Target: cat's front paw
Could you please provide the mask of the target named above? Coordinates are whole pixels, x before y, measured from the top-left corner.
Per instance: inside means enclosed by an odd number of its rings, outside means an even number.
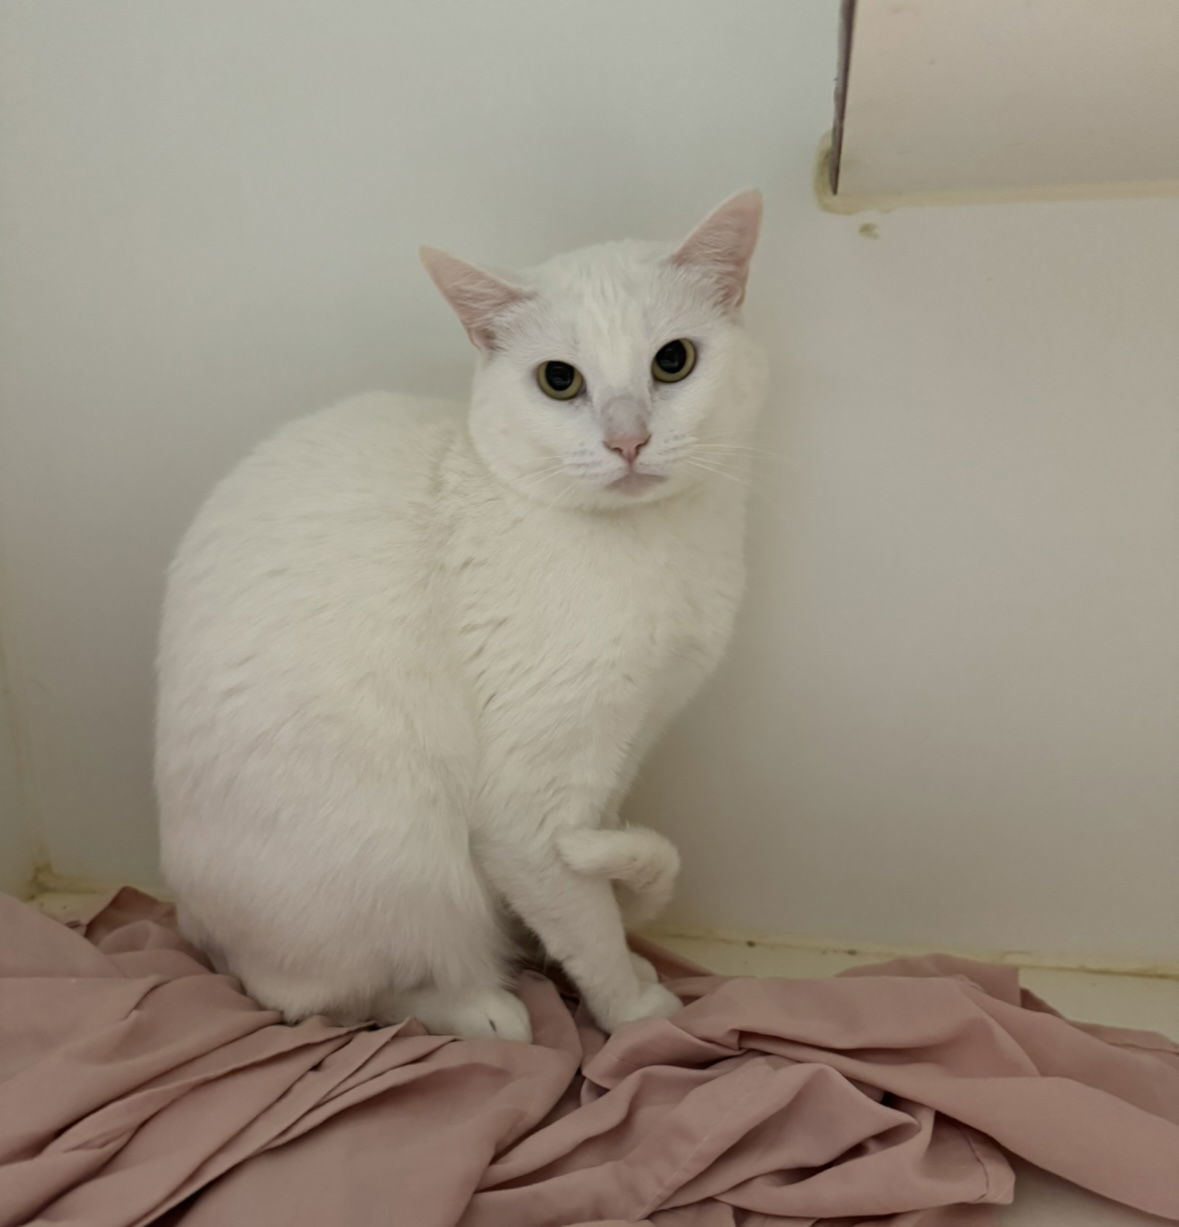
[[[593,1011],[600,1026],[610,1034],[628,1023],[646,1019],[671,1017],[682,1008],[682,1002],[659,983],[645,983],[638,993],[614,1002],[604,1003]]]

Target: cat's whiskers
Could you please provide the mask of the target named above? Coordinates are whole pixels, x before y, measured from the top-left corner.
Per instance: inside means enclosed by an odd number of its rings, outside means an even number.
[[[688,456],[682,462],[710,474],[730,480],[746,489],[749,506],[758,508],[758,518],[767,518],[777,524],[787,524],[790,518],[768,500],[767,493],[760,483],[753,482],[748,475],[738,475],[726,469],[719,463],[723,458]]]
[[[522,475],[523,483],[532,489],[538,489],[542,487],[554,477],[563,472],[566,466],[563,460],[556,459],[537,469],[528,472]]]
[[[701,439],[696,441],[694,447],[697,451],[719,455],[724,453],[737,457],[747,457],[751,460],[769,460],[791,467],[798,467],[796,458],[786,453],[773,451],[757,446],[732,442],[722,439]]]
[[[704,461],[697,457],[690,456],[685,458],[681,462],[706,473],[727,479],[744,488],[750,488],[750,483],[748,479],[719,466]]]
[[[538,498],[542,496],[547,505],[556,510],[562,510],[574,504],[581,489],[581,484],[574,479],[576,471],[566,460],[558,459],[523,476],[519,484],[525,493]],[[554,490],[554,486],[561,477],[565,479]]]

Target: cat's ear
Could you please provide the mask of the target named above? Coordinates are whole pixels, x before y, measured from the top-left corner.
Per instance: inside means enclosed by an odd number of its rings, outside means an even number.
[[[422,247],[419,252],[422,264],[442,294],[455,311],[473,343],[481,350],[488,351],[496,347],[497,319],[509,308],[531,297],[531,291],[512,284],[485,270],[435,248]]]
[[[693,267],[705,272],[713,282],[722,305],[732,308],[739,306],[744,300],[750,262],[757,240],[762,213],[762,196],[757,190],[747,190],[732,196],[711,212],[689,235],[670,258],[673,264]]]

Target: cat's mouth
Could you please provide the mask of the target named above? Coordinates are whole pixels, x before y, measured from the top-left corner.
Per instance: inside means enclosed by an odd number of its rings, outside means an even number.
[[[609,488],[625,494],[637,495],[646,491],[666,480],[665,476],[631,471],[610,484]]]

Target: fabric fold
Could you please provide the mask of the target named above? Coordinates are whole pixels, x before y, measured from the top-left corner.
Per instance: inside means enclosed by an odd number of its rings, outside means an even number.
[[[813,1224],[974,1227],[1013,1196],[1012,1153],[1098,1194],[1179,1222],[1179,1046],[1161,1035],[1069,1022],[1020,986],[1016,970],[945,957],[900,960],[825,980],[759,980],[710,976],[647,947],[686,1006],[679,1015],[602,1036],[561,986],[530,972],[520,982],[538,1040],[532,1046],[430,1037],[415,1022],[382,1029],[341,1028],[313,1018],[291,1028],[254,1003],[178,935],[170,907],[125,889],[82,923],[69,927],[9,898],[0,899],[0,1227],[34,1224],[121,1227],[167,1222],[185,1227],[412,1224],[416,1227],[809,1227]]]

